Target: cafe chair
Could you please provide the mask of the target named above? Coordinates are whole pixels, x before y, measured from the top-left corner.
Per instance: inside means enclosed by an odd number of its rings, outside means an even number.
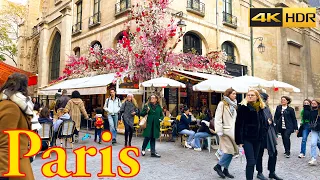
[[[210,154],[211,148],[214,149],[219,149],[219,143],[217,135],[212,135],[214,136],[208,136],[207,138],[208,146],[208,150]]]
[[[38,134],[41,139],[41,143],[43,140],[48,146],[48,150],[51,146],[51,142],[53,137],[53,124],[48,122],[44,123],[41,123],[42,128],[38,130],[37,131]],[[37,153],[39,154],[42,152]]]
[[[60,125],[58,129],[58,137],[60,140],[61,147],[63,147],[63,139],[65,142],[65,149],[73,149],[73,145],[74,141],[73,136],[75,128],[75,122],[71,120],[64,120]],[[68,139],[71,144],[71,148],[67,148],[67,145]]]
[[[134,126],[133,126],[135,130],[136,138],[138,135],[138,131],[140,130],[139,121],[140,121],[138,116],[136,114],[134,117]]]

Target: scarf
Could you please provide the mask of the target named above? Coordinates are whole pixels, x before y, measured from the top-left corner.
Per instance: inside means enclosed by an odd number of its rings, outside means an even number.
[[[5,90],[1,93],[0,94],[0,101],[3,100],[10,100],[16,104],[20,108],[23,113],[27,115],[28,118],[30,118],[32,125],[31,129],[34,130],[38,130],[42,128],[42,127],[38,121],[37,115],[36,114],[33,110],[34,105],[32,102],[30,97],[27,97],[22,94],[23,93],[18,92],[14,94],[10,97],[6,94]]]
[[[304,119],[302,120],[305,120],[309,121],[310,119],[310,115],[311,109],[310,105],[304,105],[302,118]]]
[[[249,104],[258,112],[260,109],[260,102],[258,101],[256,102],[250,102]]]
[[[156,110],[158,103],[154,103],[156,104],[150,102],[150,105],[151,109]]]
[[[229,104],[230,111],[233,116],[235,111],[236,110],[237,104],[237,100],[232,101],[229,97],[223,96],[224,100]]]

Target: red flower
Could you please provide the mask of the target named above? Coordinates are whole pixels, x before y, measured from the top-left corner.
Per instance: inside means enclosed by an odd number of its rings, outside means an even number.
[[[139,54],[135,53],[135,57],[138,58],[139,56]]]
[[[155,62],[155,64],[157,67],[161,64],[159,62]]]
[[[106,60],[107,58],[104,54],[102,57],[103,60]]]
[[[139,27],[135,30],[138,32],[142,31],[141,30],[141,28]]]
[[[128,48],[129,53],[130,52],[132,51],[132,47],[130,45]]]
[[[127,31],[123,31],[123,36],[126,36],[127,38],[128,35]]]

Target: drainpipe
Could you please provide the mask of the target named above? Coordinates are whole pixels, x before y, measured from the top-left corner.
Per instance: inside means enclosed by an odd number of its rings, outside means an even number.
[[[219,15],[218,10],[218,1],[220,0],[216,0],[216,23],[217,27],[216,34],[216,41],[217,49],[219,49],[219,30],[218,15]]]
[[[254,28],[250,27],[250,36],[251,50],[251,75],[254,76],[254,58],[253,54],[254,56],[253,51],[253,44],[254,46],[253,41],[253,29]],[[250,0],[250,8],[252,8],[252,0]]]

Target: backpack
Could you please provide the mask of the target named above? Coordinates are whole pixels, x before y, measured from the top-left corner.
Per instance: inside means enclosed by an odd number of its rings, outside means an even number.
[[[116,99],[118,99],[118,106],[120,109],[120,99],[118,98],[116,96]],[[107,107],[108,109],[109,101],[110,97],[109,99],[108,97],[107,102]]]
[[[101,127],[103,125],[103,121],[102,117],[98,117],[97,116],[96,121],[95,123],[97,127]]]

